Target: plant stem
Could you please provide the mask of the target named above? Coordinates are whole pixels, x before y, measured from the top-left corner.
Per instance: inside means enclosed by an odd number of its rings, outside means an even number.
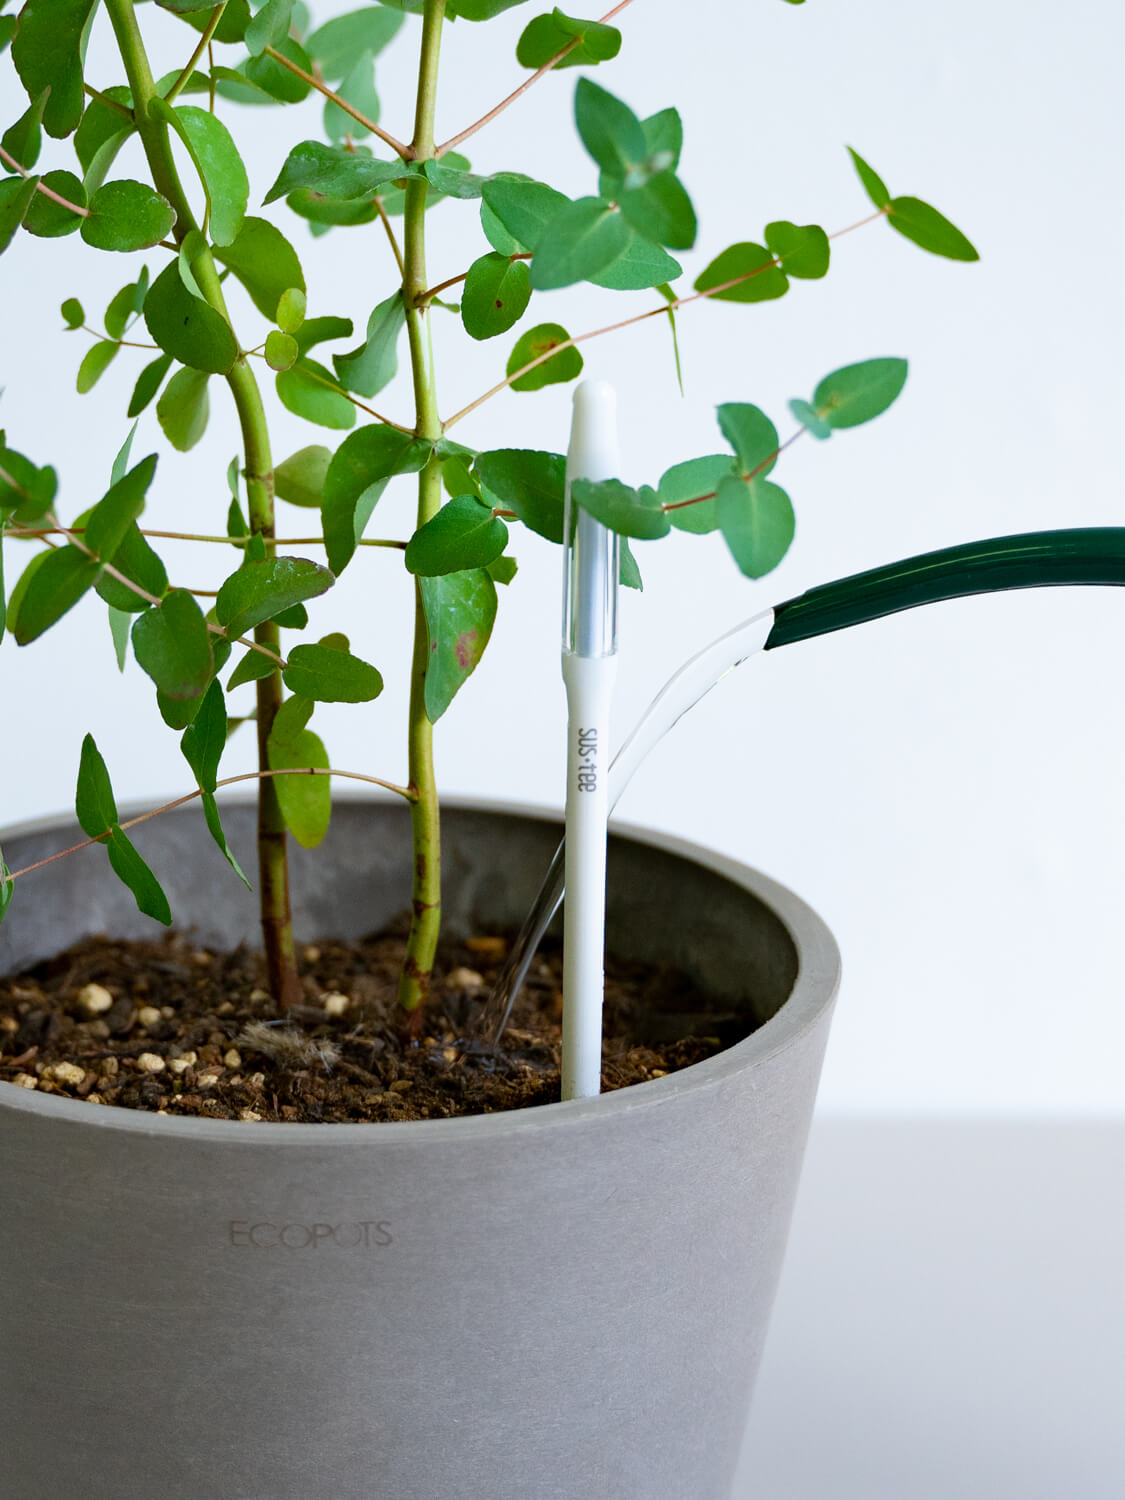
[[[271,990],[282,1008],[301,1002],[303,995],[297,970],[289,900],[286,828],[272,779],[262,778],[259,789],[258,810],[259,897],[264,944]],[[179,244],[196,226],[176,169],[166,126],[148,112],[157,92],[131,0],[105,0],[132,93],[134,116],[155,185],[177,212],[174,236]],[[263,535],[267,556],[275,555],[273,476],[268,430],[260,392],[246,359],[240,354],[227,377],[238,415],[243,440],[250,530]],[[283,695],[279,672],[257,682],[257,726],[260,769],[268,768],[268,738]],[[230,323],[215,262],[208,251],[194,263],[199,287],[208,303]],[[270,621],[255,627],[254,642],[277,657],[280,629]]]
[[[433,760],[433,728],[425,708],[425,680],[429,657],[429,637],[420,582],[416,579],[414,638],[411,672],[408,745],[409,782],[418,799],[412,804],[413,864],[412,922],[400,981],[399,999],[415,1034],[420,1030],[441,921],[441,886],[439,810]],[[406,183],[404,225],[404,296],[419,438],[439,439],[442,431],[437,402],[425,296],[427,286],[424,220],[428,183],[412,177]],[[440,43],[446,0],[425,0],[414,139],[411,147],[415,160],[426,160],[434,155],[434,122]],[[441,505],[440,462],[433,455],[419,476],[418,526],[429,521]]]

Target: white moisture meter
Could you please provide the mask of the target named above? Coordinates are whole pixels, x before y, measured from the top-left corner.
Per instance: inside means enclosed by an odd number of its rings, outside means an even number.
[[[604,979],[607,823],[609,812],[609,718],[616,667],[617,604],[620,544],[618,536],[571,500],[573,481],[619,478],[615,391],[607,383],[583,382],[575,392],[572,428],[567,460],[564,523],[564,583],[562,669],[568,700],[568,728],[562,1061],[562,1099],[597,1096],[601,1088],[602,1018]]]

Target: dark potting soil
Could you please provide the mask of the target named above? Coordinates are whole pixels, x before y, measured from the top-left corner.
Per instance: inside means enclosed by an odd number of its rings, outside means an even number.
[[[547,946],[537,955],[498,1051],[465,1039],[508,950],[506,937],[489,935],[442,943],[422,1036],[415,1042],[404,1034],[395,998],[405,930],[402,925],[355,943],[320,941],[301,953],[305,1002],[282,1019],[265,986],[261,955],[245,948],[217,954],[174,932],[158,942],[119,942],[95,937],[0,984],[0,1081],[99,1104],[204,1118],[305,1122],[394,1121],[489,1113],[558,1100],[562,977],[561,950]],[[659,1077],[705,1058],[749,1034],[755,1023],[750,1014],[717,1013],[683,973],[613,959],[607,958],[603,1089],[612,1090]]]

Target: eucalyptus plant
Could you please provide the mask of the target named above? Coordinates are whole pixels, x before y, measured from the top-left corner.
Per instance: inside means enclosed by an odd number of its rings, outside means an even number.
[[[379,670],[338,631],[305,642],[306,602],[328,591],[346,567],[405,567],[414,579],[406,786],[415,846],[412,922],[399,998],[418,1025],[441,920],[441,877],[434,727],[482,658],[497,614],[498,590],[516,575],[513,538],[521,526],[561,544],[565,461],[559,453],[471,447],[469,417],[488,398],[576,379],[587,340],[655,316],[671,323],[692,302],[757,304],[829,273],[833,238],[876,219],[933,254],[969,262],[976,250],[944,216],[920,198],[893,195],[863,157],[850,153],[869,206],[857,223],[835,230],[775,218],[760,235],[712,251],[690,286],[676,257],[698,243],[697,210],[679,174],[683,127],[674,106],[646,118],[583,72],[573,92],[573,121],[590,160],[589,192],[579,199],[504,167],[503,128],[494,125],[532,85],[565,68],[600,69],[621,50],[623,0],[597,21],[553,11],[530,18],[515,47],[520,87],[444,142],[434,136],[440,52],[447,23],[485,24],[526,0],[371,0],[317,25],[302,0],[136,0],[0,0],[0,43],[28,100],[0,138],[0,251],[21,231],[47,240],[77,233],[94,254],[149,251],[142,271],[116,294],[93,329],[75,288],[60,303],[64,323],[89,342],[77,366],[77,392],[89,392],[113,360],[140,358],[110,483],[62,500],[48,455],[27,456],[0,434],[0,539],[34,547],[6,600],[0,566],[0,628],[20,647],[35,641],[92,590],[103,599],[119,665],[130,651],[154,684],[157,710],[181,744],[210,832],[239,877],[215,795],[231,726],[252,716],[258,743],[258,892],[271,990],[283,1006],[300,997],[288,898],[287,837],[315,846],[329,826],[331,776],[378,777],[336,770],[310,722],[319,702],[370,702],[383,688]],[[783,450],[802,433],[819,440],[881,414],[904,386],[906,361],[882,356],[832,372],[789,406],[796,430],[784,443],[766,413],[741,398],[718,407],[721,451],[681,461],[651,483],[579,482],[574,499],[622,536],[622,583],[641,584],[627,540],[720,530],[740,573],[758,579],[779,564],[795,533],[792,501],[773,475]],[[166,478],[167,455],[132,456],[138,425],[174,455],[203,439],[211,400],[224,387],[236,410],[243,447],[227,472],[229,503],[204,537],[220,563],[212,602],[175,580],[174,537],[143,526],[146,495]],[[164,891],[127,836],[102,756],[88,734],[80,752],[77,818],[151,917],[172,920]],[[318,239],[380,224],[398,269],[392,280],[359,288],[359,306],[329,315],[316,273]],[[497,341],[496,383],[459,412],[440,412],[429,323],[452,315],[470,340]],[[621,293],[652,292],[653,304],[576,335],[559,322],[560,292],[585,281]],[[280,111],[275,180],[251,187],[237,139],[250,109]],[[416,59],[416,110],[396,135],[380,122],[376,75],[392,42],[397,67]],[[426,217],[443,199],[462,219],[463,270],[435,285],[426,262]],[[417,529],[399,540],[364,535],[382,494],[396,479],[417,485]],[[145,34],[158,8],[183,23],[182,65],[154,79]],[[329,433],[278,462],[270,441],[273,402]],[[372,407],[406,355],[412,376],[414,413],[401,423]],[[278,541],[279,505],[319,515],[311,558]],[[110,76],[88,76],[86,45],[94,23],[111,27],[118,61]],[[136,136],[146,174],[118,176],[117,156]],[[229,696],[253,683],[254,713],[232,709]],[[300,104],[315,94],[325,101],[317,134]],[[14,874],[0,863],[0,916],[12,896]],[[460,150],[481,133],[477,170]],[[40,163],[45,143],[63,164]]]

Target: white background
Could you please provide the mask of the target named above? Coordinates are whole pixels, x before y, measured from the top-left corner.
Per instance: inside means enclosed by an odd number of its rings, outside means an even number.
[[[843,147],[852,143],[898,192],[930,199],[971,235],[983,258],[972,267],[930,257],[878,223],[835,242],[831,274],[763,307],[691,306],[679,318],[687,397],[678,394],[664,318],[587,345],[587,372],[620,387],[625,479],[653,483],[668,464],[722,448],[712,409],[721,401],[755,401],[789,434],[785,403],[839,365],[883,354],[908,356],[912,373],[898,405],[871,426],[794,446],[776,471],[798,510],[797,541],[781,568],[757,585],[740,578],[717,535],[636,546],[647,589],[624,600],[618,721],[624,733],[679,661],[742,617],[831,578],[940,545],[1040,527],[1121,523],[1120,62],[1125,23],[1107,0],[1067,15],[1044,0],[948,0],[941,8],[868,0],[791,7],[776,0],[638,0],[622,14],[622,58],[594,75],[643,114],[677,103],[687,131],[682,173],[700,212],[700,248],[683,258],[687,281],[731,241],[758,238],[770,218],[844,228],[870,211]],[[820,1101],[831,1112],[1125,1113],[1125,1023],[1119,937],[1125,892],[1120,669],[1125,593],[1068,589],[950,603],[770,654],[723,683],[651,757],[620,806],[624,819],[682,833],[756,864],[805,895],[838,934],[847,974]],[[91,597],[34,647],[0,653],[0,823],[69,808],[82,732],[95,733],[121,799],[157,800],[187,788],[186,769],[136,666],[117,677],[101,602]],[[91,396],[72,387],[87,335],[62,333],[58,302],[78,294],[93,320],[141,261],[22,235],[3,259],[2,420],[13,446],[60,469],[62,513],[72,517],[104,492],[131,385],[146,356],[127,349]],[[563,693],[558,671],[558,553],[534,536],[517,538],[520,565],[481,668],[437,730],[442,788],[558,806],[563,782]],[[314,630],[345,628],[389,684],[376,704],[317,713],[335,765],[401,780],[409,588],[394,553],[366,552],[313,614]],[[570,122],[573,70],[546,80],[466,147],[477,170],[522,169],[579,196],[596,182]],[[393,287],[393,264],[376,225],[316,241],[283,208],[274,215],[305,258],[311,312],[365,316]],[[448,28],[439,134],[454,134],[522,79],[512,44],[536,7],[521,7],[488,25]],[[211,431],[188,460],[161,459],[148,524],[221,531],[236,427],[221,382],[214,381]],[[571,391],[556,386],[540,397],[503,394],[453,432],[471,445],[564,448]],[[471,347],[453,317],[437,317],[442,412],[452,414],[498,379],[516,334]],[[261,200],[292,142],[318,133],[316,104],[246,115],[253,203]],[[540,297],[531,314],[579,332],[654,304],[653,294],[613,295],[586,288]],[[430,219],[430,279],[452,277],[483,249],[470,206],[444,204]],[[417,24],[411,19],[381,65],[385,125],[406,136]],[[335,437],[282,412],[270,393],[276,456]],[[211,553],[170,543],[174,581],[202,587],[219,575]],[[186,59],[185,32],[148,6],[158,72]],[[409,482],[381,502],[368,534],[408,535]],[[409,388],[402,379],[374,403],[399,421],[409,417]],[[120,82],[100,28],[91,49],[97,83]],[[151,407],[133,454],[165,448]],[[249,305],[236,308],[245,344],[265,336]],[[310,513],[284,507],[283,534],[306,535]],[[249,769],[251,743],[234,740],[223,770]],[[5,71],[3,124],[23,108]],[[46,165],[70,165],[69,148],[52,144]],[[24,554],[7,544],[9,577]]]

